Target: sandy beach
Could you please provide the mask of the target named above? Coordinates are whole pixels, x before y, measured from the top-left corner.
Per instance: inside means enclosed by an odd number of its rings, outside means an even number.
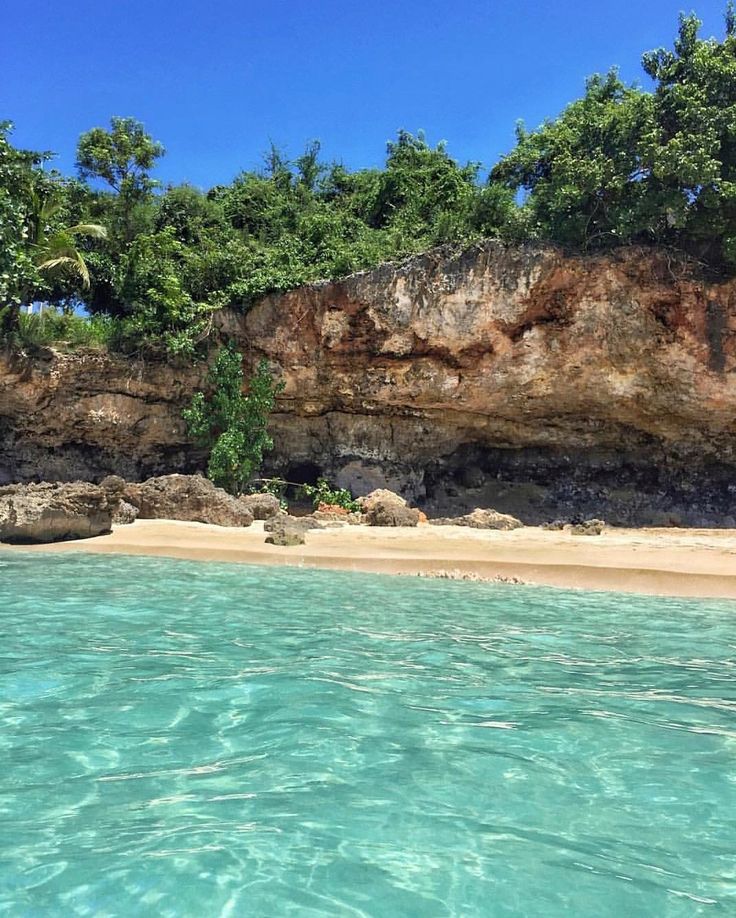
[[[450,526],[423,526],[411,528],[346,527],[308,531],[306,545],[282,548],[266,544],[262,522],[241,530],[188,522],[149,520],[115,528],[111,534],[81,541],[12,548],[8,550],[55,552],[87,552],[158,556],[193,560],[286,565],[407,575],[448,571],[488,578],[517,578],[527,583],[572,588],[607,590],[665,595],[736,599],[736,530],[608,529],[601,536],[588,537],[530,527],[507,532],[475,530]]]

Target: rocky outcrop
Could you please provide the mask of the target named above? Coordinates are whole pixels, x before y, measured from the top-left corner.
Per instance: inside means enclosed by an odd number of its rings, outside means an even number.
[[[278,515],[281,511],[281,505],[279,500],[275,495],[268,493],[258,493],[250,495],[244,495],[239,498],[240,502],[252,515],[254,520],[268,520]]]
[[[574,522],[566,522],[563,520],[556,520],[543,524],[542,528],[549,531],[564,531],[568,532],[572,535],[585,535],[589,536],[600,535],[606,527],[605,521],[597,519],[590,519],[586,520],[578,520]]]
[[[113,515],[120,502],[120,489],[116,481],[112,480],[107,487],[81,482],[62,484],[43,483],[0,487],[0,541],[10,543],[45,543],[94,537],[110,531]]]
[[[676,520],[685,525],[736,525],[736,282],[708,278],[664,251],[624,249],[607,256],[571,257],[551,248],[510,248],[489,242],[459,253],[441,250],[392,266],[267,297],[246,312],[223,312],[215,318],[220,335],[241,343],[249,368],[265,355],[285,385],[271,424],[276,447],[265,471],[295,481],[313,481],[321,474],[361,495],[380,487],[395,490],[435,516],[454,516],[488,506],[530,523],[560,518],[599,516],[614,524]],[[47,351],[33,359],[0,360],[0,480],[99,478],[113,470],[130,479],[202,468],[202,456],[187,440],[180,412],[204,377],[206,364],[181,369],[89,353],[63,356]]]
[[[436,518],[430,521],[434,525],[453,525],[479,529],[507,531],[523,527],[523,522],[510,515],[500,513],[492,509],[485,509],[477,508],[470,513],[459,517],[449,518]]]
[[[603,520],[591,519],[580,523],[571,525],[569,530],[572,535],[577,535],[594,536],[602,534],[606,524]]]
[[[415,527],[419,524],[420,515],[419,511],[409,507],[405,499],[393,492],[385,489],[377,489],[359,500],[362,509],[364,522],[371,526],[382,526],[393,527],[404,526]]]
[[[316,520],[311,515],[296,517],[283,513],[264,522],[264,532],[275,532],[284,528],[297,529],[303,531],[307,531],[311,529],[319,529],[324,528],[324,524],[320,521]]]
[[[305,544],[306,540],[306,528],[283,524],[275,528],[266,535],[265,543],[283,547],[292,547]]]
[[[141,484],[126,484],[123,499],[136,508],[140,519],[162,519],[198,522],[230,527],[246,527],[253,523],[253,514],[244,502],[212,484],[209,480],[197,475],[190,476],[178,474],[173,474],[149,479]]]
[[[139,512],[138,508],[124,500],[120,500],[117,508],[113,514],[112,521],[114,525],[128,525],[133,523],[138,518]]]

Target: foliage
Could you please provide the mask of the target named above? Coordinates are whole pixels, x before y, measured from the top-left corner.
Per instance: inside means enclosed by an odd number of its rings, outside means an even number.
[[[108,348],[121,332],[118,320],[103,316],[83,317],[50,307],[39,313],[20,313],[17,334],[21,346],[28,348],[51,346],[71,349],[88,348],[102,350]]]
[[[131,118],[112,117],[110,132],[97,126],[80,137],[77,152],[77,165],[82,178],[98,178],[104,180],[117,194],[135,196],[144,195],[156,185],[148,174],[155,163],[164,153],[164,147],[148,135],[141,123]]]
[[[193,357],[198,340],[206,336],[209,315],[216,304],[196,302],[184,286],[182,264],[189,256],[188,250],[176,240],[172,231],[168,228],[159,233],[138,236],[121,261],[119,288],[124,301],[130,304],[130,311],[125,323],[126,333],[131,345],[136,345],[152,353],[159,351],[178,356]]]
[[[67,184],[55,172],[48,173],[40,168],[50,155],[17,150],[9,142],[10,125],[5,123],[0,126],[0,336],[11,342],[19,343],[20,306],[40,299],[59,306],[69,303],[81,289],[89,287],[89,273],[81,243],[85,238],[105,238],[105,227],[90,223],[70,223],[74,209],[70,202]]]
[[[282,479],[270,478],[272,479],[259,479],[254,482],[249,489],[249,493],[254,494],[270,494],[276,497],[279,501],[280,509],[286,513],[288,510],[288,502],[286,498],[286,493],[289,483]]]
[[[517,147],[492,171],[493,179],[515,190],[521,187],[530,192],[526,205],[537,235],[575,247],[586,248],[605,239],[631,237],[633,228],[641,222],[640,212],[645,205],[645,186],[641,180],[639,155],[635,141],[651,122],[651,97],[625,86],[612,70],[606,77],[594,76],[587,82],[585,96],[568,107],[557,120],[548,122],[536,131],[528,132],[520,125],[517,130]]]
[[[44,160],[42,155],[14,148],[8,139],[13,126],[10,122],[0,122],[0,335],[6,336],[14,331],[21,304],[26,300],[29,291],[41,281],[29,249],[29,222],[33,185],[34,167]]]
[[[165,149],[135,119],[114,117],[108,128],[96,127],[81,136],[77,152],[78,180],[66,179],[44,166],[50,154],[17,149],[10,143],[10,123],[0,124],[0,337],[16,341],[21,306],[40,301],[62,309],[83,305],[90,313],[117,319],[110,346],[165,357],[194,358],[210,331],[212,311],[225,307],[244,310],[259,297],[320,279],[339,277],[446,243],[463,244],[491,236],[504,242],[551,241],[575,251],[599,250],[622,244],[662,244],[690,254],[713,270],[736,273],[736,13],[729,3],[724,40],[702,39],[695,16],[682,16],[674,47],[644,54],[643,69],[653,83],[652,91],[624,84],[615,70],[588,79],[583,96],[534,131],[518,126],[516,146],[497,163],[483,183],[478,163],[458,163],[441,143],[432,147],[422,135],[402,131],[388,144],[384,167],[352,171],[340,163],[323,161],[318,141],[311,141],[295,159],[271,144],[261,168],[239,173],[231,183],[202,191],[186,184],[164,188],[151,176]]]
[[[89,270],[83,253],[78,246],[77,240],[81,237],[96,239],[107,239],[107,232],[104,226],[92,223],[80,223],[70,226],[58,226],[49,234],[49,227],[53,225],[54,219],[63,207],[63,201],[57,189],[48,189],[45,197],[35,191],[32,195],[34,206],[31,214],[33,230],[31,234],[31,242],[36,266],[41,274],[52,275],[65,274],[75,276],[85,290],[90,286]]]
[[[318,479],[316,485],[303,484],[301,488],[305,495],[312,500],[315,508],[322,504],[341,507],[349,512],[360,512],[360,505],[353,497],[350,491],[346,489],[333,487],[324,477]]]
[[[736,45],[733,7],[728,5],[726,38],[722,42],[698,38],[700,23],[694,16],[682,16],[673,51],[661,49],[643,55],[643,68],[656,84],[653,94],[623,84],[615,72],[589,79],[584,98],[570,105],[559,118],[530,133],[519,127],[516,148],[493,169],[491,178],[515,193],[522,189],[527,195],[525,205],[532,235],[584,249],[627,243],[661,243],[681,248],[716,268],[736,269]]]
[[[261,360],[249,381],[247,394],[243,394],[243,381],[242,356],[231,342],[221,349],[207,377],[208,393],[201,391],[195,394],[190,407],[183,412],[189,433],[196,442],[210,451],[207,475],[215,484],[235,494],[240,494],[260,467],[264,453],[274,446],[267,430],[267,422],[281,388],[272,378],[267,361]]]

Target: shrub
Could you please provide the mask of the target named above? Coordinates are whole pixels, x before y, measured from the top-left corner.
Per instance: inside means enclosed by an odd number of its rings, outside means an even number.
[[[315,510],[322,504],[341,507],[349,512],[360,512],[360,505],[353,497],[350,491],[346,489],[333,487],[325,478],[319,478],[316,485],[303,485],[302,489],[305,495],[312,499]]]
[[[283,387],[273,381],[267,361],[262,360],[250,380],[247,395],[243,394],[243,381],[242,356],[233,344],[229,343],[219,353],[208,375],[209,392],[197,392],[183,415],[192,438],[210,451],[207,474],[214,483],[234,494],[241,494],[260,467],[264,452],[273,448],[273,442],[267,431],[268,418],[274,406],[276,396]]]
[[[17,334],[18,344],[23,347],[46,347],[54,345],[71,349],[86,348],[106,349],[120,332],[120,321],[106,316],[81,316],[59,311],[53,308],[48,308],[42,312],[29,314],[20,313]]]

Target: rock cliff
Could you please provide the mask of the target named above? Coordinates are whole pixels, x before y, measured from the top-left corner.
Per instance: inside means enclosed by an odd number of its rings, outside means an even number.
[[[606,516],[611,522],[736,525],[736,281],[705,280],[694,268],[661,251],[626,249],[604,257],[570,257],[553,248],[512,248],[489,243],[458,253],[439,250],[406,262],[264,298],[245,314],[226,311],[217,317],[220,333],[239,341],[250,367],[265,354],[286,384],[272,425],[276,446],[269,468],[295,481],[323,474],[361,494],[385,485],[401,492],[443,515],[487,505],[530,522],[574,514]],[[0,480],[98,478],[113,472],[129,478],[200,468],[202,457],[188,444],[179,412],[204,376],[204,367],[182,369],[92,354],[61,355],[49,352],[35,359],[0,359]]]

